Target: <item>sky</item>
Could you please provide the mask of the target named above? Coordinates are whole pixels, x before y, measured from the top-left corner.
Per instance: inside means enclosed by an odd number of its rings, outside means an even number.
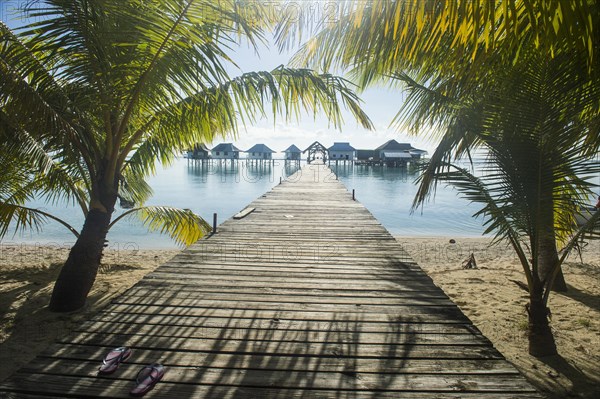
[[[409,142],[416,148],[427,150],[431,154],[437,144],[421,137],[409,136],[406,131],[398,131],[390,128],[389,124],[402,105],[403,97],[399,89],[392,90],[382,87],[368,89],[359,95],[364,103],[363,108],[374,124],[375,130],[370,131],[362,128],[348,111],[343,112],[344,124],[340,130],[329,127],[327,119],[321,115],[314,119],[312,115],[305,115],[301,120],[288,123],[280,119],[276,120],[271,116],[257,122],[250,126],[242,126],[237,137],[216,141],[207,145],[211,147],[223,141],[233,142],[244,151],[255,144],[265,144],[275,151],[282,151],[293,143],[303,150],[316,140],[328,147],[335,142],[348,142],[357,149],[374,149],[388,140],[395,139],[400,142]],[[269,71],[281,65],[287,65],[295,49],[283,53],[279,52],[270,37],[267,45],[259,47],[258,52],[246,45],[241,45],[230,54],[240,69],[230,69],[231,77],[250,71]],[[0,0],[0,19],[13,28],[20,24],[15,15],[14,11],[24,0]],[[315,0],[315,4],[330,4]]]

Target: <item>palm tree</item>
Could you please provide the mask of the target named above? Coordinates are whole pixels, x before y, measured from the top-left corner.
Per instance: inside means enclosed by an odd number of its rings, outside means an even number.
[[[529,302],[527,309],[529,320],[529,353],[535,356],[556,355],[556,348],[549,324],[548,298],[563,261],[582,238],[600,238],[600,211],[596,211],[583,227],[577,226],[575,217],[589,202],[595,185],[589,181],[600,173],[600,162],[593,160],[599,149],[598,143],[588,143],[586,138],[594,128],[590,123],[599,116],[597,106],[600,99],[600,84],[588,82],[586,73],[574,72],[584,64],[570,54],[561,54],[550,60],[533,47],[524,49],[516,64],[492,70],[487,78],[480,78],[480,87],[459,98],[448,97],[446,87],[458,83],[452,78],[425,86],[404,75],[397,76],[405,83],[409,93],[405,104],[414,123],[420,124],[444,120],[441,141],[419,178],[420,186],[413,206],[424,204],[436,183],[452,184],[467,200],[483,205],[475,216],[483,216],[487,227],[485,233],[493,233],[496,241],[504,240],[510,243],[522,265],[529,288]],[[454,162],[479,149],[484,149],[485,159],[477,174]],[[596,107],[595,116],[587,114]]]
[[[239,122],[250,123],[269,112],[287,119],[299,116],[301,111],[322,112],[338,127],[342,123],[340,105],[344,104],[365,127],[371,126],[348,82],[341,78],[304,69],[280,68],[231,77],[228,70],[236,66],[228,51],[243,39],[255,47],[263,38],[263,29],[271,24],[268,13],[255,12],[261,3],[253,4],[252,14],[235,1],[171,0],[148,2],[113,0],[48,0],[35,3],[23,12],[34,21],[21,29],[18,36],[0,21],[0,130],[2,150],[0,163],[0,233],[4,232],[12,220],[18,228],[37,227],[49,215],[23,205],[34,196],[42,196],[49,201],[66,200],[78,205],[85,216],[83,228],[79,231],[68,225],[77,238],[55,284],[49,308],[54,311],[72,311],[82,307],[95,279],[116,202],[119,198],[142,205],[152,192],[144,179],[154,171],[156,159],[166,164],[173,160],[175,152],[237,131]],[[206,227],[204,222],[189,211],[164,208],[138,208],[146,224],[168,232],[179,241],[188,243],[200,237]]]
[[[295,58],[296,63],[327,68],[347,68],[363,88],[375,82],[408,88],[408,96],[403,107],[391,124],[398,128],[408,126],[415,132],[427,131],[441,142],[420,178],[420,187],[414,205],[419,206],[431,195],[436,184],[440,182],[452,183],[470,199],[485,205],[478,214],[487,217],[488,232],[495,232],[496,239],[507,239],[520,257],[529,285],[529,351],[536,356],[555,353],[556,349],[548,323],[547,303],[549,290],[562,275],[560,266],[577,241],[598,222],[597,214],[579,231],[573,223],[574,217],[590,192],[590,185],[584,177],[599,171],[592,159],[599,149],[600,93],[597,59],[598,45],[593,28],[599,26],[600,17],[596,3],[587,1],[555,2],[522,0],[457,2],[451,1],[374,1],[368,3],[348,2],[337,24],[325,27],[304,45]],[[475,176],[467,169],[452,165],[453,160],[471,157],[472,150],[484,148],[487,154],[483,176]],[[293,29],[292,24],[280,29],[280,40],[285,43]]]

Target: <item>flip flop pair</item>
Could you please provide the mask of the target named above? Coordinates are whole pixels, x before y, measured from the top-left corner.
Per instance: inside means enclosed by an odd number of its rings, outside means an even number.
[[[144,395],[148,392],[161,380],[165,373],[165,366],[155,363],[144,367],[139,371],[136,377],[136,385],[130,392],[131,396],[139,397]],[[129,358],[132,353],[131,349],[127,347],[119,347],[110,351],[105,357],[101,366],[98,371],[98,374],[111,374],[116,371],[120,364]]]

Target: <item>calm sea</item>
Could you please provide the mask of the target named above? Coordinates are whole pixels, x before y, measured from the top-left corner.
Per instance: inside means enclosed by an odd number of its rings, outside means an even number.
[[[458,197],[456,191],[445,187],[438,187],[435,199],[411,214],[411,204],[417,189],[414,183],[416,175],[409,170],[396,168],[332,165],[341,182],[350,190],[355,189],[357,200],[363,203],[382,224],[394,235],[425,236],[480,236],[483,230],[481,220],[471,218],[477,207]],[[189,163],[187,159],[180,159],[168,168],[159,170],[149,181],[155,193],[147,205],[166,205],[190,209],[212,223],[212,213],[217,212],[219,222],[226,220],[242,209],[249,203],[279,183],[280,177],[284,179],[298,169],[294,166],[286,166],[284,161],[275,161],[275,165],[249,166],[244,162],[237,166],[229,164],[205,166]],[[109,247],[115,249],[156,248],[176,248],[175,244],[166,236],[149,232],[134,218],[120,220],[109,232]],[[3,244],[14,243],[70,245],[74,242],[74,236],[62,226],[49,220],[41,233],[31,232],[14,235],[10,232],[2,239]],[[48,205],[41,202],[35,202],[28,205],[41,208],[66,220],[78,230],[83,225],[83,218],[79,210],[69,205]],[[124,212],[119,207],[117,214]]]

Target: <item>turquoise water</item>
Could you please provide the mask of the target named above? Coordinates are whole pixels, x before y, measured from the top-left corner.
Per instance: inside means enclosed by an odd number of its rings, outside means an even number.
[[[482,232],[481,219],[477,220],[470,216],[478,209],[464,200],[457,197],[456,192],[449,188],[439,187],[434,201],[412,214],[410,208],[417,188],[413,183],[416,176],[409,171],[395,168],[332,165],[340,180],[349,190],[356,189],[356,196],[393,235],[450,236],[479,236]],[[157,175],[150,178],[149,182],[155,193],[147,205],[166,205],[190,209],[212,223],[212,216],[215,211],[220,222],[232,216],[256,198],[269,190],[297,170],[295,166],[286,166],[284,161],[275,161],[274,165],[251,166],[244,162],[239,165],[204,165],[190,163],[185,159],[180,159],[168,168],[158,170]],[[109,233],[109,247],[115,249],[156,248],[173,248],[177,246],[167,237],[154,233],[150,234],[134,217],[118,222]],[[54,222],[48,222],[41,233],[29,232],[13,236],[12,232],[3,238],[2,243],[52,244],[59,246],[70,246],[74,241],[74,236],[62,226]],[[39,207],[64,219],[78,229],[83,225],[83,218],[79,210],[67,205],[51,206],[38,202],[29,205]],[[119,207],[117,213],[123,213]]]
[[[456,191],[447,187],[438,187],[435,197],[423,206],[411,212],[412,203],[418,188],[414,183],[417,175],[409,170],[397,168],[357,166],[330,166],[349,190],[355,189],[356,198],[365,205],[378,220],[394,235],[417,236],[480,236],[484,230],[482,226],[483,218],[476,219],[471,216],[477,211],[478,207],[459,197]]]

